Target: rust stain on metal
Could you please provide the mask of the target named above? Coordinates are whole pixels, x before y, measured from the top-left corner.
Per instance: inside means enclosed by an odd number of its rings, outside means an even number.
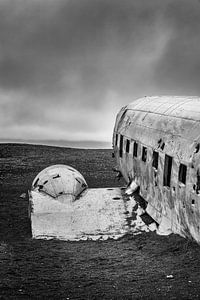
[[[117,160],[117,168],[121,172],[127,183],[135,182],[140,189],[140,194],[148,203],[146,210],[159,225],[161,231],[174,232],[186,237],[192,238],[200,243],[200,229],[199,225],[200,217],[200,97],[182,97],[168,96],[156,97],[141,98],[122,108],[118,114],[116,120],[113,137],[113,143],[114,153]]]

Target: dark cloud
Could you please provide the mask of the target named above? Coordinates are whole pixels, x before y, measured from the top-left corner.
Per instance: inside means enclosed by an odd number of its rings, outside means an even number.
[[[1,85],[6,88],[22,88],[42,91],[46,93],[56,88],[63,88],[61,83],[63,76],[73,74],[77,76],[80,89],[93,92],[92,90],[106,90],[110,84],[115,85],[119,81],[123,81],[124,76],[116,76],[113,71],[119,70],[120,75],[125,71],[131,72],[127,69],[131,62],[130,54],[142,46],[146,45],[145,39],[149,40],[156,27],[156,18],[158,11],[146,1],[141,1],[139,5],[133,1],[104,0],[82,1],[58,1],[54,2],[35,1],[31,3],[26,1],[16,1],[13,8],[13,1],[4,2],[1,12],[0,24],[3,48],[0,71]],[[74,87],[70,80],[65,82],[65,88],[74,91]]]
[[[200,3],[195,0],[150,0],[75,0],[40,1],[36,0],[31,1],[21,0],[1,0],[0,5],[0,87],[1,91],[0,104],[4,112],[0,117],[1,123],[9,125],[12,130],[6,132],[10,136],[15,125],[23,134],[24,126],[30,125],[34,133],[34,126],[40,128],[46,133],[48,129],[52,132],[52,127],[59,132],[63,131],[69,127],[69,131],[88,135],[92,134],[102,136],[104,131],[109,127],[109,134],[105,134],[106,138],[111,135],[112,125],[114,121],[114,114],[122,105],[140,95],[151,94],[199,94],[200,52]],[[106,120],[100,129],[101,117]],[[36,138],[41,137],[38,129]]]
[[[175,1],[167,6],[165,13],[166,24],[172,32],[171,38],[162,56],[155,65],[155,77],[157,85],[166,91],[171,91],[172,93],[200,95],[199,79],[200,73],[200,41],[199,37],[200,27],[200,6],[197,1],[185,2],[180,3]]]

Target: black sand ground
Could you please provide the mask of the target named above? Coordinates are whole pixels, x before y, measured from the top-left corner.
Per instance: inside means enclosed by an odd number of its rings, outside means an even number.
[[[167,237],[162,237],[152,233],[146,233],[135,236],[127,236],[117,241],[112,240],[101,242],[72,242],[36,240],[31,239],[30,223],[27,216],[28,206],[28,198],[20,198],[21,194],[27,191],[38,172],[49,165],[62,163],[71,165],[80,171],[86,179],[90,187],[116,186],[122,184],[114,180],[114,175],[111,169],[114,165],[110,150],[86,150],[27,145],[1,144],[0,149],[0,267],[0,299],[200,299],[200,247],[195,243],[174,235]]]

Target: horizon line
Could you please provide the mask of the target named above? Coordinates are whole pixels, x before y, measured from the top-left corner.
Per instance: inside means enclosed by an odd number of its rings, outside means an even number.
[[[69,140],[55,140],[47,139],[49,140],[40,139],[42,140],[30,139],[24,139],[0,138],[0,143],[4,144],[8,143],[9,144],[30,144],[43,145],[52,146],[74,148],[82,148],[87,149],[85,148],[96,149],[100,148],[103,149],[111,149],[112,147],[112,142],[88,140],[77,140],[73,141]]]

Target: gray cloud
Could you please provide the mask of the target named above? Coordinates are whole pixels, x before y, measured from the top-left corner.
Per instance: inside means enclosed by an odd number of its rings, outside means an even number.
[[[157,85],[160,85],[166,92],[170,90],[174,93],[181,93],[199,95],[200,91],[199,81],[200,69],[200,59],[199,55],[200,51],[200,40],[199,36],[200,28],[200,5],[195,1],[184,3],[180,3],[175,1],[166,8],[165,17],[167,26],[171,28],[172,34],[170,41],[165,49],[161,58],[157,62],[155,66],[155,74]]]
[[[25,127],[30,126],[29,131],[35,132],[35,138],[40,138],[40,132],[48,133],[53,138],[69,138],[72,134],[97,138],[105,135],[106,140],[111,134],[115,113],[123,105],[140,95],[151,94],[199,94],[200,52],[200,4],[195,0],[150,0],[108,0],[50,0],[46,1],[2,0],[0,4],[0,94],[0,123],[8,126],[0,136],[14,137],[17,129],[20,136],[27,138]]]

